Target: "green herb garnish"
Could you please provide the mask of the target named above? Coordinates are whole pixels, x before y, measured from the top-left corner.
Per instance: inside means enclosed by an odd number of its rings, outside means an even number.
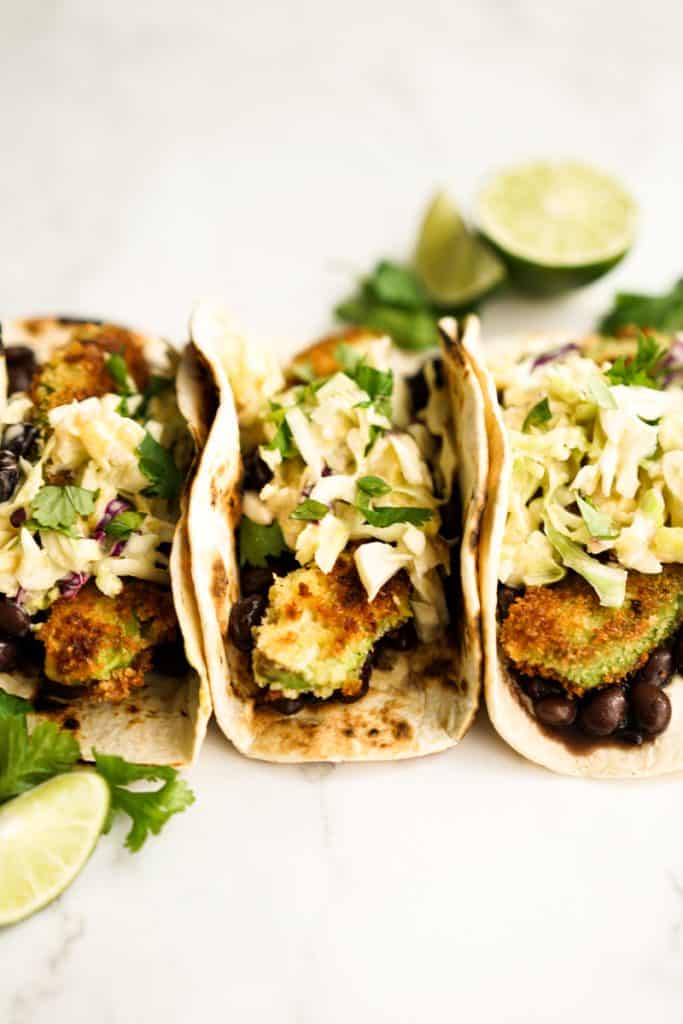
[[[599,325],[600,332],[607,335],[617,334],[622,329],[634,326],[659,330],[665,333],[673,333],[683,328],[683,277],[673,287],[669,292],[661,295],[648,295],[640,293],[621,292],[617,294],[613,308],[604,316]]]
[[[60,486],[46,485],[40,489],[30,503],[31,517],[24,525],[29,529],[42,529],[65,533],[69,536],[77,536],[73,529],[77,516],[89,517],[93,512],[98,493],[73,485]]]
[[[399,347],[418,350],[439,346],[438,322],[439,312],[431,303],[416,275],[411,269],[388,261],[378,263],[371,275],[362,281],[357,292],[336,307],[335,314],[342,321],[356,325],[360,325],[388,334]]]
[[[406,523],[421,527],[433,517],[433,511],[425,508],[400,506],[393,506],[373,507],[370,501],[371,497],[388,494],[392,488],[379,477],[369,476],[360,479],[357,483],[357,508],[363,515],[368,524],[377,528],[384,528],[395,524]]]
[[[23,711],[0,718],[0,803],[29,790],[40,783],[73,767],[80,757],[80,750],[77,741],[69,732],[60,730],[54,722],[40,722],[29,735],[26,715]]]
[[[187,783],[180,777],[175,769],[169,766],[150,766],[130,763],[117,756],[106,755],[94,750],[96,771],[109,783],[111,798],[109,814],[103,829],[104,834],[109,832],[116,814],[122,812],[130,817],[132,825],[124,844],[133,852],[137,852],[143,845],[150,834],[158,834],[171,816],[186,809],[194,802],[195,798]],[[160,781],[164,784],[156,790],[133,791],[125,787],[140,781]]]
[[[117,515],[109,521],[104,528],[106,535],[116,539],[127,539],[131,534],[139,529],[146,515],[134,510],[125,510]]]
[[[183,480],[182,475],[175,464],[171,453],[155,440],[147,431],[144,438],[137,449],[140,471],[152,482],[143,493],[149,496],[155,496],[171,500],[179,495]]]
[[[131,387],[129,374],[127,365],[124,358],[118,354],[111,354],[106,361],[106,368],[116,385],[118,394],[127,397],[135,394],[135,389]]]
[[[535,426],[539,426],[549,421],[552,415],[550,410],[548,398],[546,396],[534,406],[529,412],[525,418],[522,427],[524,433],[528,432],[531,427]]]
[[[627,358],[623,356],[618,357],[610,369],[606,370],[606,375],[612,385],[643,386],[655,389],[660,388],[666,372],[662,364],[662,360],[666,353],[654,338],[640,333],[637,340],[637,351],[635,355]]]
[[[277,521],[269,525],[259,524],[244,516],[240,519],[238,540],[240,566],[247,564],[259,567],[267,567],[267,558],[277,558],[288,549],[280,527]]]
[[[328,506],[318,501],[308,498],[298,505],[290,515],[291,519],[307,521],[319,521],[327,514],[329,510]]]

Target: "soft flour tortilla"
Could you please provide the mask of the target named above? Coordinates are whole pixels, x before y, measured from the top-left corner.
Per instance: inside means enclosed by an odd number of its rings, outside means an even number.
[[[192,588],[187,523],[187,493],[181,498],[181,513],[174,539],[170,559],[173,598],[189,664],[193,667],[185,676],[171,678],[150,672],[143,686],[135,690],[120,704],[89,700],[85,697],[40,711],[36,718],[52,720],[68,727],[79,741],[83,758],[91,761],[93,748],[137,762],[180,765],[190,763],[196,755],[203,739],[211,709],[197,609]],[[150,368],[162,375],[176,374],[178,403],[198,450],[205,438],[212,411],[204,398],[200,369],[193,354],[187,348],[181,357],[162,338],[134,332]],[[43,317],[32,319],[2,321],[2,338],[5,346],[24,345],[34,350],[38,364],[47,360],[54,349],[70,340],[81,321]],[[34,699],[39,687],[39,676],[14,672],[0,674],[0,688]]]
[[[481,539],[481,594],[484,647],[486,705],[492,722],[500,736],[522,756],[553,771],[568,775],[598,778],[625,778],[654,776],[683,770],[683,678],[677,675],[667,689],[672,705],[672,721],[664,733],[638,747],[597,742],[593,748],[584,752],[574,751],[539,727],[509,675],[498,644],[496,611],[497,607],[498,569],[502,540],[507,517],[511,464],[510,451],[492,376],[485,368],[484,355],[480,349],[469,347],[484,394],[489,445],[489,467],[488,494]],[[554,334],[486,345],[486,352],[501,351],[504,346],[511,347],[520,354],[554,348],[576,337]]]
[[[307,706],[292,717],[259,706],[247,695],[252,689],[248,659],[232,647],[227,636],[230,611],[240,592],[234,532],[240,518],[241,461],[238,422],[227,370],[242,344],[228,316],[219,309],[201,305],[192,320],[192,339],[212,373],[221,400],[191,493],[189,519],[193,575],[204,639],[204,645],[215,712],[221,729],[240,751],[251,757],[277,762],[390,760],[432,753],[455,745],[470,725],[477,709],[482,676],[477,554],[487,472],[484,409],[480,389],[453,320],[442,324],[444,364],[452,395],[463,519],[461,573],[463,611],[454,647],[439,649],[422,647],[408,655],[400,655],[392,671],[373,670],[368,694],[354,704],[329,703]],[[478,322],[471,318],[465,332],[474,335],[478,329]]]

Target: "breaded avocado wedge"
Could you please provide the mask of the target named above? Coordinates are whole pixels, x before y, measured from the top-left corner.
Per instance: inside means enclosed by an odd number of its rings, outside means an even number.
[[[373,601],[369,602],[351,556],[345,555],[339,558],[333,570],[327,576],[315,565],[299,569],[276,580],[269,591],[266,618],[256,629],[253,662],[254,677],[259,686],[275,686],[285,697],[294,698],[304,691],[324,699],[339,689],[346,697],[358,692],[362,686],[361,672],[372,647],[380,638],[413,617],[409,599],[409,582],[405,575],[394,576],[380,591]]]
[[[683,619],[683,566],[669,566],[657,575],[629,573],[624,604],[619,609],[601,606],[593,588],[579,576],[572,574],[553,586],[530,588],[513,602],[500,629],[500,642],[505,653],[519,672],[531,676],[536,675],[555,680],[569,690],[579,691],[619,682],[637,670],[646,660],[650,652],[674,633]]]

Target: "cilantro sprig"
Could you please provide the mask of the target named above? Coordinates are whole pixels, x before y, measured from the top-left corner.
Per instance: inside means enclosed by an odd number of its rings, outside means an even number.
[[[431,302],[415,273],[410,268],[388,261],[380,261],[369,276],[362,280],[356,292],[337,305],[335,313],[338,319],[351,324],[362,325],[389,335],[399,347],[411,350],[421,350],[439,346],[438,320],[440,313]]]
[[[239,526],[238,538],[239,558],[241,567],[247,564],[258,567],[266,567],[268,558],[276,558],[288,550],[280,527],[277,521],[269,525],[258,524],[246,516],[242,516]]]
[[[30,731],[27,716],[32,709],[31,702],[0,689],[0,804],[31,789],[55,775],[71,770],[81,758],[78,741],[69,731],[61,729],[53,722],[40,722]],[[103,831],[109,832],[116,814],[125,813],[131,820],[132,824],[124,844],[133,852],[139,851],[150,834],[158,834],[171,816],[186,809],[194,802],[194,795],[187,784],[172,767],[133,764],[117,756],[94,751],[95,769],[108,783],[111,797],[110,809]],[[138,791],[127,789],[132,783],[159,781],[163,784],[157,789]]]
[[[433,510],[419,507],[401,506],[373,506],[370,500],[374,497],[386,495],[391,491],[392,487],[380,478],[375,476],[367,476],[357,480],[357,488],[356,507],[362,514],[366,522],[373,527],[382,528],[397,524],[406,523],[420,527],[426,524],[433,516]]]
[[[105,834],[109,833],[117,813],[124,813],[133,821],[124,843],[132,853],[139,851],[151,833],[157,835],[173,814],[185,811],[196,799],[187,783],[180,777],[175,769],[169,766],[150,766],[130,763],[120,757],[94,751],[96,771],[109,783],[111,798],[110,808],[103,830]],[[127,788],[130,784],[141,781],[162,781],[161,787],[154,790],[134,791]]]
[[[114,381],[118,394],[124,397],[129,397],[135,394],[135,389],[131,384],[127,363],[121,355],[115,353],[109,356],[106,361],[106,369]]]
[[[637,351],[635,355],[629,357],[619,356],[605,374],[612,385],[642,386],[654,389],[660,389],[667,371],[663,363],[666,353],[659,345],[656,339],[641,332],[637,340]]]
[[[145,514],[135,510],[129,509],[118,514],[105,525],[104,529],[107,536],[117,539],[127,539],[134,532],[138,530],[145,518]]]
[[[318,522],[328,513],[329,509],[327,505],[313,499],[307,498],[296,507],[290,515],[290,518],[296,520]]]
[[[171,500],[177,497],[181,489],[183,480],[182,475],[175,464],[171,453],[154,439],[150,433],[146,431],[145,436],[137,449],[140,471],[150,480],[150,484],[143,493],[149,495]]]
[[[24,525],[29,529],[38,530],[44,529],[60,532],[72,537],[76,536],[74,525],[78,516],[88,517],[92,514],[99,492],[90,490],[74,485],[59,486],[55,485],[46,485],[39,490],[30,503],[31,517]]]
[[[683,277],[669,291],[660,295],[621,292],[616,295],[613,307],[602,319],[599,325],[600,332],[607,335],[613,335],[625,328],[634,326],[659,330],[665,333],[672,333],[683,329]]]

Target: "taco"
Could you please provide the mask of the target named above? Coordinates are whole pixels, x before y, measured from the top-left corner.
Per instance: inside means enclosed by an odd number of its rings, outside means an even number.
[[[193,572],[217,724],[240,751],[254,758],[283,762],[397,759],[435,752],[457,744],[474,718],[481,684],[480,618],[477,579],[477,548],[486,477],[486,444],[482,395],[453,321],[444,325],[442,358],[427,358],[396,349],[389,339],[361,329],[326,339],[300,354],[283,373],[268,353],[243,341],[222,308],[206,302],[197,308],[190,327],[192,340],[214,377],[221,401],[190,497],[189,522]],[[476,333],[477,321],[470,320],[465,331]]]
[[[629,777],[661,774],[683,769],[683,403],[680,342],[650,334],[618,338],[539,337],[487,349],[488,373],[478,352],[473,354],[485,395],[490,452],[489,493],[482,539],[482,605],[486,666],[485,693],[490,717],[499,734],[523,756],[560,773],[597,777]]]
[[[196,605],[192,591],[184,493],[211,414],[201,387],[201,373],[189,350],[182,358],[159,338],[98,321],[46,317],[3,321],[0,373],[0,689],[30,698],[38,715],[73,731],[87,760],[95,749],[139,762],[179,764],[191,761],[203,738],[210,709]]]

